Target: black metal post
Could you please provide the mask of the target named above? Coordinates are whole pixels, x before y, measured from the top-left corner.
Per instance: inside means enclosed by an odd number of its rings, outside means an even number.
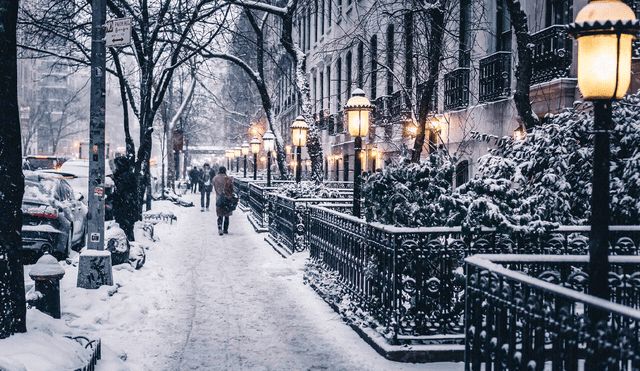
[[[296,182],[300,184],[301,178],[302,167],[301,160],[301,147],[299,146],[297,146],[297,150],[296,155],[297,155],[296,164]]]
[[[361,214],[360,207],[360,187],[361,165],[361,161],[360,156],[362,144],[362,138],[356,135],[354,144],[355,146],[354,172],[354,180],[353,203],[353,215],[359,218]]]
[[[609,243],[608,232],[610,217],[609,201],[610,131],[612,127],[612,106],[611,101],[594,101],[594,145],[592,191],[591,204],[592,213],[591,218],[589,280],[589,294],[608,300],[610,296],[610,291],[608,279],[609,273]],[[588,358],[586,369],[598,369],[606,363],[606,354],[601,351],[597,351]],[[592,329],[595,335],[597,323],[607,320],[608,316],[606,312],[592,309],[589,313]]]
[[[375,173],[376,171],[376,157],[373,157],[372,162],[372,173]]]
[[[248,177],[247,176],[247,155],[244,155],[244,178]]]
[[[230,158],[227,158],[227,169],[230,171],[231,170],[230,165]]]
[[[335,163],[335,180],[338,181],[339,181],[339,159],[336,158]]]
[[[236,160],[236,172],[239,172],[239,159],[241,158],[237,157]]]
[[[257,165],[258,167],[257,159],[257,155],[258,154],[254,153],[254,170],[253,179],[256,180],[257,178]]]
[[[271,187],[271,169],[270,171],[271,163],[271,151],[268,151],[267,154],[267,187]]]

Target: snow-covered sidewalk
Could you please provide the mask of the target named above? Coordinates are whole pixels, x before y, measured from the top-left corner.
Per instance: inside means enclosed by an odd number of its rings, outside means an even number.
[[[114,287],[91,291],[75,288],[77,268],[65,266],[67,273],[62,281],[62,320],[75,332],[84,332],[101,339],[106,350],[104,360],[97,363],[97,371],[128,370],[355,370],[462,370],[461,363],[409,364],[389,361],[380,356],[369,346],[309,287],[303,283],[302,269],[307,255],[297,254],[288,259],[281,258],[264,240],[264,235],[256,234],[244,214],[238,209],[231,218],[229,234],[221,236],[217,234],[215,211],[201,212],[198,207],[184,208],[165,202],[154,202],[154,211],[171,211],[178,217],[177,225],[157,224],[155,232],[160,241],[149,246],[145,267],[136,271],[126,266],[114,267],[114,280],[119,286],[114,294]],[[199,195],[186,194],[186,199],[199,206]],[[0,362],[3,356],[3,340],[0,340]],[[36,317],[33,310],[29,310],[28,320]],[[47,369],[27,367],[29,371]]]

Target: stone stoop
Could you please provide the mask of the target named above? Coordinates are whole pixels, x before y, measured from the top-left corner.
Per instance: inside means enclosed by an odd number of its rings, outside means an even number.
[[[247,218],[253,227],[256,233],[263,233],[268,232],[268,228],[266,227],[261,227],[259,221],[254,217],[253,213],[249,213],[247,216]]]
[[[291,250],[282,244],[281,244],[270,234],[269,234],[265,237],[265,241],[270,245],[271,245],[273,249],[285,259],[291,256],[293,253]]]

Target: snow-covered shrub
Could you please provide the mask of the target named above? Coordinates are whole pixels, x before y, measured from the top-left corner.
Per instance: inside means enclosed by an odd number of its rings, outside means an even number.
[[[302,181],[299,183],[287,183],[277,189],[277,193],[283,196],[294,198],[339,198],[342,196],[335,190],[327,188],[324,183],[318,184],[311,181]]]
[[[379,172],[370,175],[363,183],[362,192],[365,199],[364,211],[368,221],[376,221],[386,224],[402,226],[439,226],[447,224],[448,213],[439,202],[441,195],[450,194],[454,167],[451,161],[442,152],[431,154],[428,160],[419,164],[408,164],[392,165]]]

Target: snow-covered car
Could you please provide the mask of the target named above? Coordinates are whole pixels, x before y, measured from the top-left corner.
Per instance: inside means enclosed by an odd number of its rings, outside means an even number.
[[[36,170],[43,169],[60,169],[62,164],[67,161],[67,157],[53,156],[31,155],[26,156],[26,161],[28,161],[31,167]]]
[[[22,233],[22,251],[40,254],[45,251],[49,251],[53,255],[60,259],[66,258],[74,247],[84,245],[87,226],[87,208],[64,178],[47,172],[35,172],[25,171],[25,187],[22,205],[23,218]]]
[[[75,175],[76,176],[69,182],[77,193],[80,193],[87,201],[88,193],[89,160],[83,159],[71,159],[62,164],[58,172]],[[111,177],[112,173],[110,161],[105,161],[105,178],[104,182],[106,188],[105,192],[108,193],[109,189],[113,187],[113,181]]]

